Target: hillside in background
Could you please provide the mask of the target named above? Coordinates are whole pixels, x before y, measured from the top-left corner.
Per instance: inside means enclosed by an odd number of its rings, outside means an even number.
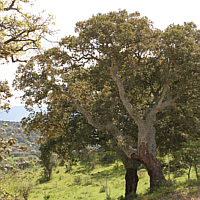
[[[20,122],[23,117],[27,117],[29,113],[24,107],[25,106],[13,106],[15,107],[11,107],[10,111],[8,113],[5,111],[0,111],[0,121],[7,121]],[[37,112],[40,111],[38,107],[37,109],[35,106],[34,110]],[[44,107],[43,110],[46,110]]]
[[[28,136],[25,134],[23,129],[21,125],[21,123],[17,122],[4,121],[0,121],[0,138],[1,136],[5,139],[3,140],[6,140],[11,137],[13,137],[17,139],[17,145],[21,146],[25,146],[27,147],[29,151],[22,151],[20,152],[16,150],[11,154],[17,157],[23,157],[33,155],[39,155],[39,147],[37,144],[37,142],[39,138],[39,134],[32,133]]]

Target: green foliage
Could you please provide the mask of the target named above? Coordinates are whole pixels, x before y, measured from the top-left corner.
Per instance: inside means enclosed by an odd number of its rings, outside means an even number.
[[[102,185],[99,191],[100,193],[104,193],[106,191],[106,187],[103,185]]]
[[[20,56],[27,51],[32,49],[39,49],[41,44],[41,39],[47,35],[52,33],[48,26],[52,25],[52,15],[45,19],[44,20],[40,14],[36,15],[31,14],[26,12],[22,8],[25,4],[30,6],[31,2],[29,1],[18,1],[20,0],[6,1],[5,0],[1,2],[0,9],[1,15],[2,13],[0,36],[1,41],[0,52],[0,59],[4,59],[8,60],[9,56],[12,60],[12,62],[23,61],[20,60]]]
[[[8,81],[4,80],[6,81],[0,80],[0,109],[3,109],[7,111],[8,113],[9,109],[9,99],[12,95],[8,84]],[[0,57],[1,59],[1,55],[0,53]]]
[[[9,138],[8,140],[4,140],[3,137],[0,137],[0,161],[1,161],[6,158],[6,156],[10,155],[11,151],[12,151],[11,148],[15,145],[16,141],[16,139],[14,138]]]
[[[26,62],[24,54],[29,51],[33,50],[37,50],[41,49],[41,39],[48,35],[53,33],[49,28],[50,25],[52,25],[52,16],[49,15],[48,19],[43,19],[40,14],[36,15],[31,14],[26,12],[21,8],[25,5],[32,3],[28,0],[25,1],[15,0],[10,1],[4,0],[0,4],[1,21],[0,24],[0,58],[1,64],[8,63],[11,59],[11,62]],[[4,109],[8,111],[9,109],[9,99],[12,95],[10,89],[6,80],[0,80],[0,109]],[[6,141],[1,136],[0,147],[0,161],[8,154],[9,154],[10,148],[14,143],[15,139],[10,139]]]
[[[47,144],[42,144],[40,147],[40,152],[41,152],[40,156],[41,162],[41,166],[44,167],[44,171],[42,179],[43,180],[49,181],[51,179],[52,173],[53,168],[56,168],[58,163],[57,156],[58,155],[54,154],[53,153],[51,150],[51,146],[49,146],[49,143],[45,143]]]
[[[81,177],[80,176],[76,176],[74,179],[74,183],[77,184],[81,184]]]
[[[31,186],[30,183],[26,182],[27,183],[23,183],[19,186],[16,186],[15,190],[17,191],[15,192],[19,192],[20,196],[22,196],[24,200],[28,200],[28,197],[31,190]]]
[[[174,158],[173,164],[177,165],[176,166],[176,171],[177,171],[179,167],[180,172],[181,171],[188,174],[188,179],[190,179],[190,174],[192,165],[195,169],[196,173],[196,178],[199,179],[199,175],[197,169],[197,165],[199,165],[200,161],[200,152],[199,148],[200,144],[200,140],[199,139],[195,140],[189,140],[184,143],[184,147],[181,149],[175,152],[173,152],[173,160]]]
[[[47,182],[40,183],[35,181],[41,176],[42,168],[29,168],[25,170],[18,170],[16,174],[14,171],[2,171],[0,180],[1,190],[10,195],[7,199],[22,198],[19,192],[21,187],[22,186],[26,186],[26,181],[31,189],[29,194],[28,199],[34,200],[39,199],[50,196],[50,199],[84,199],[105,200],[106,196],[106,192],[99,192],[103,185],[105,189],[106,181],[106,173],[108,178],[108,191],[110,191],[110,197],[113,199],[125,199],[121,196],[124,192],[124,178],[125,170],[121,162],[119,162],[119,171],[114,170],[114,164],[103,166],[96,166],[96,168],[88,173],[87,172],[85,166],[77,164],[69,173],[65,173],[65,167],[59,167],[55,170],[53,170],[53,175],[51,180]],[[140,178],[138,190],[138,199],[156,199],[165,196],[173,195],[173,191],[178,192],[184,190],[184,194],[195,193],[195,188],[199,185],[199,181],[189,181],[185,182],[186,177],[185,175],[179,178],[176,178],[176,184],[173,178],[173,185],[169,187],[163,187],[157,191],[152,194],[146,193],[148,188],[147,182],[149,181],[146,170],[141,169],[137,172]],[[82,180],[80,184],[74,184],[74,178],[78,177]],[[192,180],[195,176],[195,171],[192,169],[191,176]],[[88,180],[92,184],[85,184]],[[59,173],[55,172],[59,169]],[[176,197],[180,200],[182,196],[180,196],[180,198]],[[16,187],[16,190],[11,189]],[[60,179],[61,175],[63,177]],[[191,190],[187,189],[191,188]]]
[[[78,110],[86,117],[88,122],[103,135],[105,131],[110,132],[106,124],[109,122],[118,129],[126,142],[131,140],[126,140],[126,130],[132,130],[125,127],[125,121],[129,121],[131,126],[136,123],[138,127],[139,122],[139,118],[149,119],[153,125],[154,123],[155,115],[166,111],[166,108],[173,106],[176,101],[187,99],[190,102],[194,101],[198,95],[198,79],[199,69],[196,63],[199,59],[198,48],[199,31],[194,23],[186,23],[183,25],[170,25],[164,32],[153,28],[152,22],[146,17],[140,17],[139,13],[129,13],[123,9],[118,12],[110,12],[106,14],[99,14],[85,21],[79,22],[76,25],[77,37],[73,36],[67,36],[61,40],[60,46],[50,49],[41,54],[31,58],[27,64],[19,66],[15,82],[16,88],[24,91],[23,101],[29,106],[36,104],[40,106],[42,102],[46,102],[53,115],[49,114],[47,121],[63,122],[64,118],[66,119],[74,110]],[[38,121],[47,117],[38,115],[32,118],[28,118],[25,123],[32,124],[31,129],[37,128],[44,129]],[[120,124],[119,117],[126,119]],[[132,140],[135,141],[137,136],[133,136]],[[126,107],[131,104],[133,107]],[[86,62],[88,66],[84,68]],[[193,93],[197,96],[194,98]]]
[[[39,113],[30,116],[24,120],[24,125],[28,125],[26,130],[41,131],[43,138],[39,141],[56,141],[61,138],[63,148],[59,148],[58,142],[54,147],[62,150],[70,156],[69,152],[74,148],[80,150],[88,144],[95,144],[104,145],[110,150],[119,152],[120,150],[129,155],[134,153],[134,159],[142,162],[151,172],[153,166],[148,166],[147,160],[136,153],[139,151],[141,141],[147,143],[152,154],[156,152],[156,141],[163,140],[163,147],[159,149],[166,152],[169,146],[173,149],[178,149],[182,146],[170,145],[171,138],[175,141],[180,136],[181,144],[186,140],[185,134],[192,134],[191,129],[186,130],[180,125],[190,115],[195,125],[199,117],[197,112],[199,103],[199,76],[200,72],[199,63],[200,56],[199,51],[199,43],[200,31],[194,23],[185,23],[181,25],[171,24],[163,31],[154,28],[152,22],[146,17],[141,17],[138,12],[129,13],[125,10],[119,10],[118,12],[100,13],[87,20],[78,22],[75,28],[78,36],[67,36],[61,40],[58,46],[32,57],[25,65],[20,65],[14,82],[15,87],[25,92],[22,98],[27,107],[47,103],[49,113]],[[176,108],[179,112],[172,124],[177,126],[168,126],[169,134],[165,135],[164,127],[170,123],[170,119],[176,114]],[[151,175],[162,174],[161,168],[154,164],[160,172]],[[154,126],[158,126],[159,131],[155,135]],[[174,128],[176,136],[172,134]],[[162,176],[153,178],[158,180]],[[62,136],[68,140],[63,140]]]
[[[111,152],[105,152],[102,154],[101,152],[102,156],[100,155],[99,154],[100,159],[99,157],[99,163],[102,164],[102,165],[115,163],[116,159],[116,154],[115,154]]]
[[[46,195],[45,193],[44,200],[46,200],[50,199],[50,195]]]

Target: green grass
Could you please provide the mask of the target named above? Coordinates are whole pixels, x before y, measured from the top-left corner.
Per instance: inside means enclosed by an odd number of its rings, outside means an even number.
[[[107,178],[107,192],[111,197],[112,199],[116,199],[125,193],[125,178],[124,180],[125,171],[121,162],[116,170],[116,164],[107,165],[103,167],[98,165],[93,170],[89,170],[84,166],[78,164],[73,167],[71,171],[66,173],[66,167],[58,167],[53,171],[53,175],[51,181],[41,183],[37,180],[41,179],[42,169],[38,167],[21,170],[10,171],[1,173],[0,185],[8,192],[19,195],[27,191],[29,192],[29,200],[41,200],[46,198],[60,200],[72,199],[76,200],[81,199],[88,200],[86,199],[95,200],[106,200],[106,176]],[[180,188],[187,187],[179,182],[185,182],[186,176],[181,177],[176,179],[176,182],[180,184],[176,185],[172,187],[164,188],[153,194],[147,193],[149,186],[149,177],[145,169],[141,169],[138,173],[139,178],[138,189],[137,194],[139,195],[138,199],[146,198],[144,199],[155,199],[160,196],[169,194],[171,191],[178,190],[180,186]],[[191,178],[195,179],[195,174],[193,170],[191,173]],[[189,191],[191,194],[195,192],[195,187],[193,190]],[[190,181],[184,184],[190,185]]]
[[[108,191],[112,196],[116,198],[122,194],[124,189],[124,169],[121,167],[117,170],[114,169],[114,165],[108,166],[103,168],[99,167],[93,170],[88,173],[85,167],[78,165],[73,167],[73,169],[71,172],[65,173],[65,167],[59,167],[54,171],[52,180],[48,182],[41,184],[35,185],[32,189],[32,191],[29,198],[34,200],[38,199],[38,200],[43,198],[45,194],[50,195],[50,199],[92,199],[96,200],[101,199],[106,199],[106,191],[100,192],[102,187],[106,187],[106,174],[108,181]],[[37,174],[40,175],[40,169]],[[59,169],[59,174],[58,172]]]

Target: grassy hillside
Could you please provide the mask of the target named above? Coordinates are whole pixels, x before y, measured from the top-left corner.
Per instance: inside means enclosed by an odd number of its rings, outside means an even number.
[[[39,165],[35,167],[34,160],[31,167],[24,170],[15,169],[11,171],[0,171],[0,195],[0,199],[22,199],[39,200],[43,199],[62,200],[68,199],[70,200],[74,199],[95,200],[104,200],[108,197],[113,200],[122,200],[125,192],[125,179],[124,181],[125,171],[123,165],[119,161],[109,165],[100,166],[96,161],[95,168],[91,170],[91,168],[80,164],[73,166],[72,170],[67,172],[66,167],[57,167],[53,172],[53,176],[51,180],[47,182],[43,182],[42,175],[43,172]],[[152,194],[148,194],[149,182],[149,177],[145,169],[141,168],[138,172],[140,182],[139,180],[137,195],[138,193],[138,200],[157,199],[163,200],[174,199],[185,199],[194,198],[200,196],[200,182],[185,182],[188,176],[184,175],[178,178],[174,178],[172,173],[173,187],[167,187]],[[18,139],[18,144],[27,146],[32,151],[28,152],[14,152],[13,155],[18,157],[11,158],[10,162],[14,167],[16,161],[23,161],[22,157],[38,154],[38,147],[34,145],[38,138],[38,135],[32,134],[28,137],[24,134],[20,123],[14,122],[5,122],[8,124],[5,126],[3,121],[0,121],[0,126],[1,134],[5,139],[13,136]],[[193,170],[191,173],[191,179],[195,179],[195,174]],[[1,194],[5,194],[3,198],[1,198]],[[5,163],[1,162],[0,166]],[[107,181],[107,188],[106,185],[106,179]]]
[[[90,170],[85,166],[78,164],[72,168],[71,172],[66,172],[66,167],[57,167],[53,172],[53,176],[51,180],[47,182],[43,182],[41,178],[42,170],[39,166],[37,166],[23,170],[5,171],[1,173],[1,181],[0,179],[1,190],[18,195],[28,195],[28,199],[33,200],[51,199],[56,200],[75,199],[106,200],[106,192],[113,200],[122,199],[120,195],[124,195],[125,187],[124,177],[125,171],[121,163],[115,163],[103,167],[97,164],[94,169]],[[137,199],[141,200],[154,199],[169,199],[173,197],[176,199],[182,199],[182,196],[191,196],[198,195],[200,182],[188,182],[183,184],[186,180],[186,176],[183,176],[174,180],[177,183],[171,187],[167,187],[155,193],[151,194],[148,193],[149,183],[149,178],[145,169],[140,169],[138,173],[140,179],[137,192],[139,195]],[[193,171],[190,178],[195,179],[195,174]],[[106,176],[107,178],[107,193],[106,190]]]

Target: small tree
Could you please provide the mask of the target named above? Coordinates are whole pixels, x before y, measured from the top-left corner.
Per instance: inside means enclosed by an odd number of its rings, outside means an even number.
[[[200,161],[200,148],[199,150],[200,144],[200,139],[196,139],[198,140],[189,140],[184,143],[184,147],[181,149],[177,151],[172,153],[174,160],[174,164],[179,163],[180,167],[180,169],[184,170],[187,174],[188,176],[188,180],[190,180],[190,176],[191,168],[194,167],[196,175],[197,181],[199,178],[199,176],[197,166],[199,165]]]
[[[52,172],[53,168],[57,166],[57,162],[55,154],[54,155],[51,147],[51,144],[49,143],[44,143],[46,144],[41,144],[40,148],[41,156],[40,154],[41,164],[43,168],[44,166],[44,177],[45,181],[49,181],[50,180],[52,176]]]

